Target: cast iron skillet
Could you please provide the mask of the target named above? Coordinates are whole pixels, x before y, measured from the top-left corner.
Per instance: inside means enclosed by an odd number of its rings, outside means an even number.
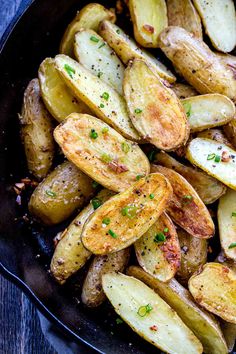
[[[37,70],[40,63],[45,57],[53,56],[57,53],[60,40],[66,26],[74,16],[76,11],[90,1],[66,0],[35,0],[23,14],[19,12],[3,37],[0,47],[2,51],[0,59],[0,70],[1,74],[0,87],[0,263],[0,269],[4,275],[20,287],[25,292],[44,315],[59,326],[66,333],[74,337],[73,339],[80,340],[101,353],[113,354],[134,353],[139,354],[150,353],[158,353],[157,349],[141,339],[124,324],[117,325],[115,320],[117,317],[109,304],[105,304],[97,310],[86,309],[79,301],[80,287],[83,275],[76,276],[63,287],[59,287],[53,280],[47,270],[52,252],[52,239],[56,233],[63,225],[44,230],[29,222],[28,223],[22,218],[27,211],[27,195],[24,195],[22,206],[16,206],[16,196],[12,190],[12,186],[22,178],[28,175],[19,136],[19,127],[17,115],[21,108],[23,93],[26,86],[31,79],[37,76]],[[109,7],[114,6],[114,1],[98,1]],[[27,5],[31,0],[26,0]]]

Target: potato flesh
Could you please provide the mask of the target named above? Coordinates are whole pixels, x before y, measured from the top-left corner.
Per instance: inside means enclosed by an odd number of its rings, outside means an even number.
[[[132,140],[139,140],[140,138],[131,121],[128,115],[126,102],[123,97],[110,86],[100,79],[74,60],[64,55],[57,55],[55,59],[56,66],[66,83],[78,98],[84,101],[99,118],[103,120],[126,137]],[[70,71],[68,72],[68,66]]]
[[[210,139],[196,138],[191,141],[187,149],[186,158],[195,165],[199,167],[205,171],[209,174],[225,184],[231,188],[236,190],[236,152],[224,144],[216,142]],[[230,157],[229,161],[221,161],[217,163],[214,158],[210,160],[211,156],[220,156],[221,160],[224,154]]]
[[[123,64],[115,53],[102,38],[95,31],[89,30],[82,30],[75,35],[75,55],[78,61],[87,69],[92,73],[100,78],[105,82],[111,86],[121,95],[123,95],[123,90],[122,85],[124,74],[124,66]]]
[[[181,258],[180,248],[176,231],[175,227],[173,223],[167,214],[163,213],[147,232],[139,239],[134,244],[135,248],[136,256],[140,265],[143,269],[154,277],[164,282],[168,281],[175,276],[175,274],[180,264],[180,256]],[[165,242],[161,242],[154,241],[155,236],[161,233],[166,237]],[[167,229],[167,232],[163,231]]]
[[[166,87],[162,82],[151,70],[144,61],[136,59],[128,66],[125,72],[123,87],[130,117],[135,127],[144,140],[148,141],[160,149],[167,150],[172,150],[180,146],[185,144],[189,136],[189,128],[186,116],[180,102],[172,90]]]
[[[196,302],[202,306],[209,311],[215,314],[223,319],[228,322],[236,324],[236,273],[226,266],[221,264],[211,262],[213,263],[208,263],[197,273],[190,278],[189,283],[189,289]]]
[[[176,313],[157,294],[143,283],[133,277],[129,277],[122,274],[110,273],[103,276],[102,281],[104,290],[108,298],[115,310],[134,331],[146,340],[158,348],[172,354],[183,354],[202,353],[202,345],[189,329],[182,321]],[[152,310],[143,317],[138,315],[139,308],[151,304]]]
[[[198,94],[198,93],[194,88],[187,84],[178,83],[174,83],[171,87],[172,91],[174,91],[176,95],[179,99],[184,99],[190,97],[197,96]]]
[[[140,267],[134,266],[130,266],[127,271],[127,274],[136,278],[148,285],[165,301],[175,310],[184,323],[190,328],[203,345],[204,353],[209,354],[227,354],[227,349],[226,344],[217,321],[214,317],[204,310],[194,302],[190,293],[174,279],[167,283],[164,283],[154,278],[145,272]]]
[[[142,176],[148,174],[150,170],[149,161],[138,145],[122,137],[119,133],[97,118],[87,115],[71,114],[65,121],[54,130],[54,135],[55,139],[62,149],[67,158],[88,175],[106,188],[119,192],[124,190],[134,183],[138,175]],[[91,136],[93,130],[98,136],[94,140]]]
[[[217,142],[222,143],[233,149],[234,149],[233,145],[232,145],[224,134],[222,130],[215,128],[216,129],[211,129],[203,131],[197,134],[197,137],[202,138],[204,138],[216,141]]]
[[[85,224],[82,235],[82,242],[86,248],[95,254],[108,254],[125,248],[132,244],[146,232],[155,222],[165,209],[172,193],[172,188],[166,178],[160,174],[154,173],[142,178],[131,187],[123,192],[113,197],[98,209],[96,211]],[[110,220],[109,225],[104,225],[103,221],[105,218]]]

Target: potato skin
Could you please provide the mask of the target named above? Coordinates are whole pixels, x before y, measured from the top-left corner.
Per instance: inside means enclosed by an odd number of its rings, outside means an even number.
[[[234,149],[233,145],[230,142],[224,134],[222,130],[215,128],[217,129],[209,129],[202,132],[198,133],[197,137],[202,138],[214,140],[220,143],[224,144],[228,146],[232,149]],[[230,123],[226,125],[223,129],[230,124]],[[235,133],[236,135],[236,130]]]
[[[123,271],[128,263],[130,255],[130,250],[131,249],[127,248],[120,251],[107,255],[99,256],[95,256],[91,264],[83,284],[82,292],[81,297],[82,301],[86,306],[91,307],[97,307],[102,304],[106,300],[106,296],[102,288],[102,276],[107,273],[112,272],[123,272]]]
[[[233,145],[234,149],[236,149],[236,118],[233,119],[233,120],[223,127],[223,130],[226,136],[232,145]]]
[[[24,99],[21,114],[19,118],[21,126],[20,130],[22,141],[23,142],[29,171],[39,180],[45,177],[51,168],[54,154],[54,141],[52,132],[53,128],[52,117],[46,109],[42,100],[38,79],[32,79],[28,85],[24,93]]]
[[[172,91],[174,91],[176,95],[179,99],[184,99],[190,97],[197,96],[198,94],[198,93],[194,88],[187,84],[179,83],[174,83],[171,87]]]
[[[95,191],[92,185],[92,179],[91,179],[69,162],[67,161],[56,167],[36,188],[31,196],[29,204],[29,209],[30,213],[42,221],[44,224],[51,225],[59,223],[63,221],[71,215],[76,209],[80,208],[94,195]]]

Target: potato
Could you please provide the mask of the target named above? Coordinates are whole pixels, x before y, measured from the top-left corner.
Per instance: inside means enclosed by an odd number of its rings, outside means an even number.
[[[189,279],[189,289],[196,302],[209,311],[215,314],[223,319],[228,322],[236,324],[236,273],[226,266],[218,263],[211,262],[204,265],[202,269],[201,269]]]
[[[206,129],[223,125],[227,123],[232,120],[235,114],[235,107],[233,102],[227,97],[223,95],[219,94],[207,94],[184,99],[181,102],[183,105],[187,116],[189,121],[191,131],[194,132],[202,131]]]
[[[225,95],[235,102],[236,100],[236,83],[235,74],[216,54],[212,52],[206,44],[202,41],[193,36],[182,28],[173,26],[163,30],[159,37],[159,46],[165,54],[172,62],[176,69],[181,72],[186,81],[194,87],[200,94],[217,93]]]
[[[91,113],[90,109],[80,100],[74,96],[70,89],[66,85],[63,80],[60,76],[55,67],[55,60],[51,58],[46,58],[41,64],[39,68],[38,74],[42,96],[44,102],[48,110],[55,119],[60,122],[66,118],[69,114],[74,112],[83,113]]]
[[[228,258],[233,259],[236,263],[236,191],[228,189],[225,195],[221,197],[219,202],[217,215],[218,217],[218,221],[220,238],[221,246],[225,254]]]
[[[186,154],[186,158],[192,163],[199,167],[205,171],[210,175],[216,178],[231,188],[236,190],[236,152],[224,144],[209,139],[197,138],[191,141],[188,146]]]
[[[87,221],[83,229],[82,236],[82,241],[85,247],[93,253],[100,255],[111,253],[118,251],[127,247],[133,243],[139,238],[153,225],[164,210],[172,194],[172,189],[170,184],[164,176],[158,173],[154,173],[139,180],[134,185],[123,192],[113,197],[101,206]]]
[[[106,296],[102,288],[102,276],[110,272],[122,272],[125,268],[129,260],[130,252],[129,248],[127,248],[108,255],[99,256],[95,256],[91,264],[83,284],[82,292],[81,297],[82,301],[86,306],[91,307],[97,307],[102,304],[106,300]]]
[[[144,60],[150,67],[153,72],[163,78],[170,82],[175,82],[176,78],[165,66],[152,55],[146,51],[139,48],[134,40],[133,40],[123,32],[123,30],[114,24],[108,21],[102,21],[99,28],[99,33],[104,39],[108,44],[113,49],[123,62],[126,66],[130,60],[135,58]]]
[[[143,269],[154,277],[164,282],[168,281],[175,276],[175,274],[180,265],[180,256],[181,258],[180,248],[176,231],[175,227],[173,223],[167,214],[163,213],[147,232],[139,239],[134,243],[137,258],[140,265]]]
[[[100,22],[106,19],[110,21],[115,22],[116,18],[115,14],[100,4],[96,3],[90,3],[84,7],[78,12],[73,20],[68,26],[64,34],[60,44],[60,53],[73,57],[74,51],[73,52],[74,37],[77,32],[82,29],[91,29],[97,31]]]
[[[223,127],[223,130],[226,136],[232,145],[233,145],[234,149],[236,149],[236,118],[235,118],[228,123],[228,124]]]
[[[51,118],[42,101],[41,96],[38,79],[32,79],[28,85],[24,93],[24,99],[21,114],[19,115],[20,125],[21,125],[20,130],[22,141],[24,148],[29,171],[39,180],[45,177],[51,168],[54,155],[54,142],[52,132],[53,127]]]
[[[129,114],[133,124],[144,140],[149,142],[160,149],[167,150],[173,150],[180,146],[185,144],[189,136],[189,128],[187,119],[184,110],[174,92],[164,85],[162,81],[154,74],[144,61],[135,58],[129,65],[125,71],[123,86],[125,98],[128,106]]]
[[[226,342],[228,347],[228,351],[230,354],[233,350],[235,345],[236,337],[236,325],[222,320],[221,323],[221,328]]]
[[[30,213],[39,219],[45,224],[50,225],[56,224],[61,222],[68,218],[76,209],[80,208],[94,195],[95,191],[92,185],[92,180],[68,161],[66,161],[54,169],[36,188],[31,196],[29,203],[29,209]]]
[[[225,265],[229,268],[236,273],[236,261],[235,263],[232,259],[226,258],[226,257],[225,253],[221,250],[221,251],[218,255],[215,260],[215,262],[219,263],[223,265]]]
[[[168,22],[169,26],[176,26],[184,28],[186,30],[191,33],[196,37],[202,39],[202,29],[201,20],[198,14],[198,13],[192,3],[191,0],[167,0],[167,6]]]
[[[218,323],[215,318],[196,304],[193,300],[191,295],[188,290],[183,287],[173,278],[169,283],[164,283],[156,279],[142,270],[140,267],[132,266],[127,269],[127,274],[136,278],[142,281],[152,288],[155,292],[175,310],[184,323],[190,328],[203,345],[204,353],[209,354],[223,354],[227,353],[227,347]],[[179,351],[175,351],[175,353],[179,353]]]
[[[111,86],[121,95],[123,95],[123,90],[122,85],[124,74],[124,66],[116,54],[107,44],[95,31],[91,30],[80,30],[75,36],[75,42],[74,46],[75,54],[76,59],[87,69],[93,74],[97,76],[102,80]]]
[[[179,99],[184,99],[190,97],[192,97],[198,95],[198,93],[194,88],[187,84],[179,83],[174,83],[171,87],[172,91],[174,91],[176,95]]]
[[[88,206],[84,208],[63,233],[62,237],[63,236],[57,245],[52,258],[50,268],[51,273],[56,280],[62,285],[68,278],[82,267],[86,262],[90,258],[91,254],[83,245],[81,239],[81,235],[84,224],[90,215],[94,212],[97,202],[102,203],[109,199],[109,198],[115,194],[111,191],[109,191],[104,189],[90,202]]]
[[[224,52],[231,52],[234,48],[236,44],[236,20],[234,4],[233,0],[226,0],[222,1],[216,0],[207,1],[201,0],[193,0],[194,4],[200,15],[206,32],[210,39],[214,47],[218,50]]]
[[[133,23],[134,35],[135,39],[141,46],[145,47],[158,48],[157,40],[160,33],[164,28],[168,26],[167,11],[165,0],[129,0],[128,5],[130,11],[131,19]]]
[[[133,140],[139,140],[140,138],[131,121],[128,115],[126,102],[123,97],[116,92],[112,87],[93,74],[81,65],[72,59],[64,55],[57,55],[55,59],[56,66],[66,83],[73,91],[76,96],[77,97],[85,102],[97,116],[118,131],[124,136]]]
[[[150,170],[149,162],[146,156],[139,147],[134,143],[125,139],[121,135],[99,119],[88,115],[71,114],[66,121],[60,124],[54,131],[54,137],[66,156],[70,160],[83,171],[99,183],[109,189],[119,192],[124,190],[134,183],[139,176],[147,175]]]
[[[139,280],[122,274],[108,273],[102,277],[103,290],[116,311],[123,319],[136,333],[155,346],[163,351],[170,353],[187,354],[202,353],[202,346],[200,342],[186,325],[182,321],[176,313],[161,297]]]
[[[208,175],[204,172],[191,166],[186,166],[182,164],[169,155],[163,152],[159,152],[159,153],[155,155],[155,159],[154,162],[177,172],[181,175],[191,184],[198,194],[199,196],[205,204],[210,204],[214,202],[220,198],[226,191],[226,187],[220,182],[216,179]]]
[[[198,238],[192,236],[184,230],[178,227],[177,232],[179,241],[181,249],[181,260],[180,267],[177,272],[177,277],[181,284],[186,285],[189,279],[194,272],[198,270],[200,266],[204,265],[207,261],[207,240]]]
[[[167,208],[167,212],[175,222],[184,229],[191,235],[195,237],[202,238],[209,238],[213,236],[215,231],[214,224],[208,211],[206,207],[192,186],[188,183],[186,179],[176,172],[163,166],[151,165],[151,172],[158,172],[164,175],[168,179],[172,186],[173,190],[173,195],[171,200]]]
[[[214,140],[220,143],[222,143],[233,149],[234,148],[233,146],[226,137],[222,131],[223,130],[217,129],[211,129],[203,131],[196,135],[198,136],[196,137],[203,138]]]

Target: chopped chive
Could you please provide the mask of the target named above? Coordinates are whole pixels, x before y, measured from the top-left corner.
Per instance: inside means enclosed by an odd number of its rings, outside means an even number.
[[[75,69],[74,69],[70,66],[67,64],[66,65],[65,63],[64,68],[70,77],[73,78],[73,74],[75,74]]]
[[[122,207],[121,213],[123,216],[127,216],[128,218],[132,219],[136,216],[137,212],[137,207],[135,206],[127,206],[123,208]]]
[[[91,128],[90,135],[89,134],[90,138],[95,139],[97,139],[98,135],[97,133],[93,128],[92,130]]]
[[[118,324],[118,325],[123,323],[123,320],[121,318],[117,318],[116,320],[116,324]]]
[[[102,220],[102,224],[109,225],[110,223],[110,218],[105,218]]]
[[[104,127],[102,130],[102,134],[106,134],[109,130],[109,128],[108,127]]]
[[[236,212],[234,212],[236,211],[232,212],[231,217],[236,217]]]
[[[152,192],[149,196],[150,199],[154,199],[155,196]]]
[[[207,159],[208,160],[213,160],[215,158],[216,154],[214,153],[210,153],[212,154],[208,154]]]
[[[148,304],[144,306],[140,306],[137,312],[137,313],[140,317],[144,317],[146,314],[150,313],[153,309],[151,305],[149,304]]]
[[[138,181],[143,177],[145,176],[142,175],[137,175],[136,178],[137,182]]]
[[[56,197],[56,193],[50,190],[46,190],[46,194],[51,197],[55,198]]]
[[[168,228],[164,228],[163,232],[166,233],[170,232],[169,231],[169,229]]]
[[[137,114],[141,113],[142,111],[142,109],[138,108],[136,108],[134,112]]]
[[[106,163],[110,163],[112,161],[112,157],[108,154],[105,153],[101,155],[101,160]]]
[[[166,239],[166,237],[163,232],[160,232],[156,234],[154,238],[154,242],[160,243],[158,242],[164,242]]]
[[[218,155],[216,155],[214,161],[218,163],[221,161],[221,157]]]
[[[105,107],[103,103],[101,103],[100,106],[100,108],[104,108]]]
[[[105,42],[104,42],[97,48],[99,49],[103,47],[104,45],[105,47]]]
[[[121,145],[122,147],[122,151],[126,153],[128,153],[130,151],[130,147],[128,143],[124,142],[123,141]]]
[[[153,150],[149,152],[148,155],[147,155],[150,162],[153,162],[155,158],[156,152],[156,150]]]
[[[228,247],[230,249],[235,248],[236,246],[236,242],[231,243]]]
[[[109,98],[109,93],[105,92],[103,92],[102,97],[103,98],[107,101]]]
[[[102,201],[98,198],[94,198],[92,199],[92,203],[94,210],[95,210],[101,206],[102,205]]]
[[[187,117],[189,118],[191,114],[191,104],[188,102],[184,102],[183,104],[185,111]]]
[[[183,199],[185,203],[190,203],[188,202],[192,201],[193,197],[190,195],[185,195],[184,194]]]
[[[117,34],[120,34],[120,30],[118,28],[116,31]]]
[[[113,238],[117,238],[117,236],[115,232],[110,229],[109,228],[108,234],[109,232],[109,235],[113,237]]]
[[[103,73],[99,71],[97,75],[98,79],[99,78],[103,75]]]
[[[97,37],[93,36],[92,37],[91,35],[90,40],[96,43],[100,42],[99,41],[99,39]]]
[[[95,188],[97,188],[99,185],[99,183],[95,181],[92,182],[92,187]]]

